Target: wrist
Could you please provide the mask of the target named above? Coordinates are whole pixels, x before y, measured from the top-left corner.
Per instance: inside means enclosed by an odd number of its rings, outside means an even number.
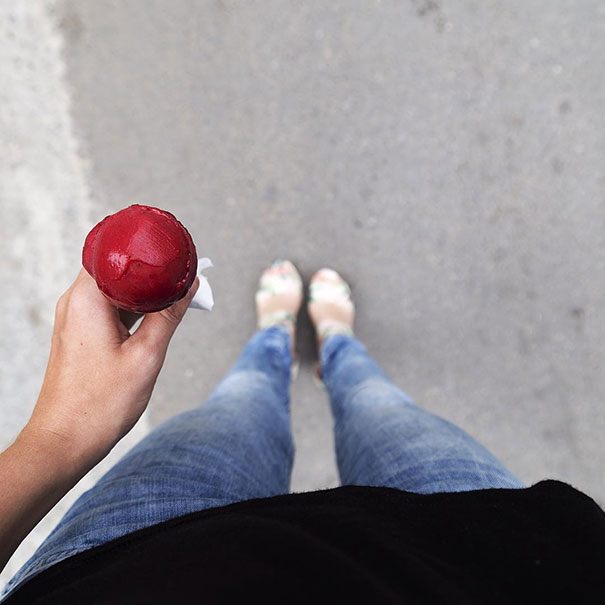
[[[121,437],[117,423],[112,422],[116,417],[108,405],[100,405],[98,401],[89,396],[78,399],[53,392],[49,393],[42,392],[27,424],[22,431],[21,436],[30,443],[38,443],[49,451],[58,459],[62,459],[68,464],[78,466],[83,465],[91,468],[106,456]]]
[[[106,454],[99,452],[97,448],[79,439],[77,435],[60,432],[53,429],[38,425],[30,419],[11,447],[26,455],[29,462],[38,466],[43,466],[54,478],[63,478],[69,482],[76,482]]]

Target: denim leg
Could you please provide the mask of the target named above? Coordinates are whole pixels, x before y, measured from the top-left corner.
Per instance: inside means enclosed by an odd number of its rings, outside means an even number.
[[[466,432],[447,421],[420,408],[381,371],[358,340],[343,335],[335,335],[326,340],[321,350],[321,362],[324,380],[329,392],[335,427],[336,454],[342,484],[385,486],[418,493],[452,492],[491,488],[520,488],[524,485],[507,470],[499,460]]]
[[[155,429],[132,449],[89,490],[77,500],[48,538],[8,584],[5,593],[49,566],[77,553],[145,527],[185,514],[238,501],[288,493],[294,452],[289,413],[289,390],[292,359],[290,337],[285,327],[277,326],[256,333],[248,343],[235,365],[202,406],[171,418]]]

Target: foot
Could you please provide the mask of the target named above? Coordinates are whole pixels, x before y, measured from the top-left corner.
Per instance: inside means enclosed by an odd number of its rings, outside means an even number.
[[[302,280],[294,265],[288,260],[276,260],[270,267],[265,270],[261,276],[256,296],[257,329],[265,329],[277,325],[283,325],[288,331],[291,338],[293,356],[295,347],[295,330],[297,317],[302,301]]]
[[[311,279],[309,290],[308,312],[315,329],[319,349],[327,337],[337,334],[342,334],[353,337],[354,309],[350,287],[337,272],[327,268],[322,268]]]

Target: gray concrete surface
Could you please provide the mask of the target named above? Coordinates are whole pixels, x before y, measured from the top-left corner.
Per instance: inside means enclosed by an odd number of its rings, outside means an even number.
[[[604,504],[605,362],[605,168],[605,3],[597,1],[460,0],[288,2],[67,0],[47,7],[61,45],[63,91],[43,88],[45,56],[38,56],[25,93],[45,111],[56,95],[66,95],[63,128],[76,134],[66,172],[81,178],[65,197],[47,164],[33,161],[42,147],[54,158],[63,158],[66,148],[52,142],[56,119],[28,123],[26,114],[13,145],[31,188],[16,187],[3,197],[2,212],[14,218],[20,197],[44,190],[35,179],[46,172],[54,187],[45,207],[57,221],[50,224],[32,200],[22,222],[33,236],[47,223],[55,226],[53,245],[63,254],[60,275],[76,273],[84,228],[128,203],[145,202],[171,210],[192,230],[200,254],[214,259],[215,312],[190,312],[175,339],[150,406],[152,425],[203,400],[232,363],[254,327],[252,299],[259,272],[276,256],[290,257],[306,276],[328,263],[350,279],[358,305],[358,333],[380,364],[419,404],[465,427],[529,483],[548,476],[568,481]],[[293,480],[295,491],[337,484],[327,398],[312,384],[313,345],[304,316],[300,332],[301,373],[291,392],[297,455]],[[30,409],[14,373],[34,384],[37,371],[6,340],[2,349],[3,397],[19,401],[4,408]],[[24,320],[39,340],[17,341],[41,359],[58,279],[48,280],[46,294]],[[44,255],[37,273],[27,264],[26,248],[10,246],[15,265],[5,274],[35,293],[34,282],[55,260]],[[18,220],[3,232],[4,242],[20,241]],[[4,316],[5,335],[19,332]],[[34,132],[48,134],[45,140],[31,139]]]
[[[358,303],[358,333],[387,372],[423,406],[462,425],[504,459],[527,482],[554,476],[571,482],[604,502],[604,382],[605,146],[605,3],[589,1],[350,1],[313,2],[69,1],[59,11],[76,131],[89,162],[94,220],[131,202],[147,202],[169,208],[192,229],[200,252],[215,260],[216,310],[210,315],[192,314],[176,338],[151,406],[154,424],[204,398],[232,363],[254,326],[252,298],[259,271],[274,257],[284,255],[295,261],[306,277],[326,263],[350,278]],[[302,374],[293,388],[293,420],[298,452],[293,481],[294,490],[330,486],[337,482],[326,396],[311,384],[312,343],[301,333]]]

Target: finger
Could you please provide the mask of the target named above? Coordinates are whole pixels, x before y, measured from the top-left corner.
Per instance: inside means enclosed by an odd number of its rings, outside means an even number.
[[[75,300],[85,310],[92,315],[101,315],[107,319],[116,319],[116,315],[114,307],[104,295],[98,287],[95,280],[82,268],[71,289],[71,298]]]
[[[103,294],[99,289],[95,281],[83,268],[73,283],[60,299],[57,305],[55,323],[68,321],[74,329],[80,329],[85,331],[88,339],[121,344],[129,335],[128,330],[121,324],[118,311]]]
[[[77,282],[78,280],[87,279],[93,279],[86,269],[82,267],[79,272],[77,277],[75,281]]]
[[[158,352],[165,353],[171,338],[186,312],[189,305],[199,286],[199,280],[197,277],[185,297],[171,306],[159,312],[147,314],[141,324],[132,337],[128,340],[128,345],[132,346],[138,343],[144,342]]]
[[[84,268],[81,268],[78,274],[74,280],[69,286],[63,293],[62,297],[65,298],[69,297],[70,293],[83,281],[86,282],[87,278],[93,280]]]

